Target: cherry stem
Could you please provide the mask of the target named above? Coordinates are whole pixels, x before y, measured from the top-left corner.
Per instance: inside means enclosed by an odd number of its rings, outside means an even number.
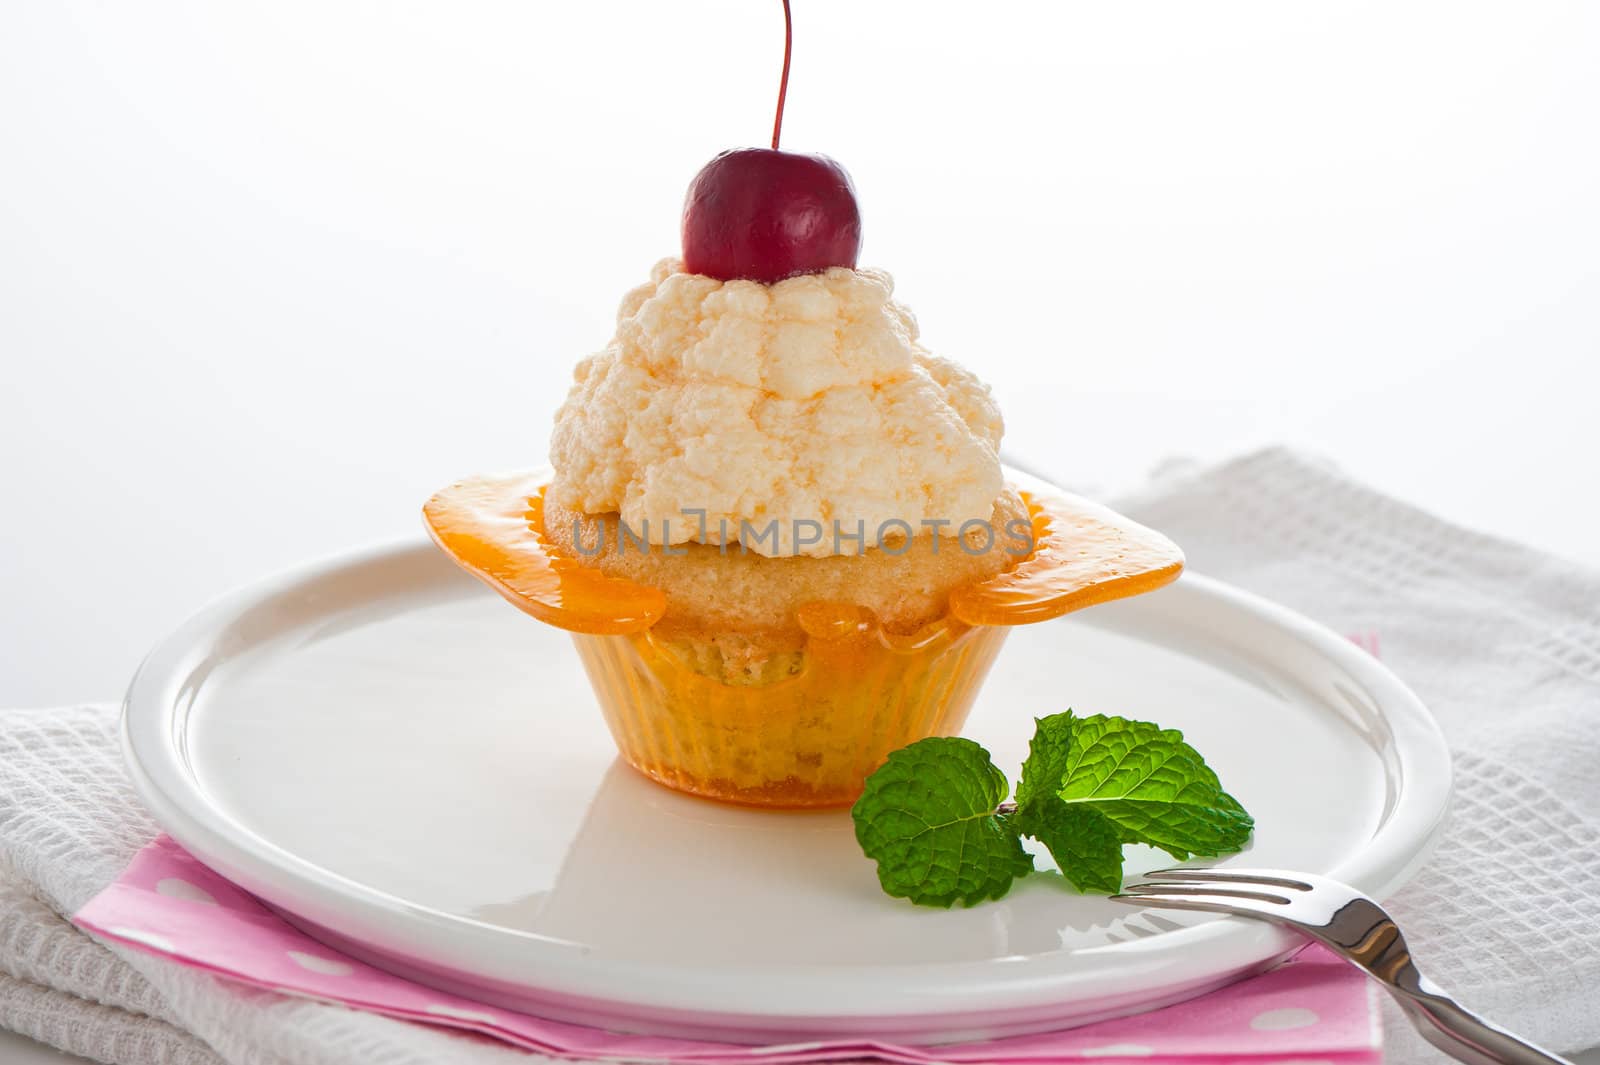
[[[785,20],[785,39],[784,56],[772,138],[772,149],[777,150],[779,146],[790,68],[792,45],[792,21],[790,7],[790,0],[782,0]]]

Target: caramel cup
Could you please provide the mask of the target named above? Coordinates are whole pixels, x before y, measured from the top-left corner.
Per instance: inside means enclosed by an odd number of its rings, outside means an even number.
[[[1006,572],[954,589],[944,615],[910,633],[887,632],[870,609],[849,603],[812,602],[796,611],[805,640],[791,671],[759,683],[732,683],[699,667],[680,634],[664,635],[655,628],[668,608],[663,592],[583,565],[551,541],[544,524],[544,494],[550,475],[547,471],[469,478],[433,496],[424,511],[433,538],[455,561],[526,613],[571,633],[620,754],[635,769],[666,786],[714,799],[768,807],[844,806],[859,796],[866,778],[894,750],[921,738],[958,733],[1011,626],[1045,621],[1084,607],[1153,590],[1177,578],[1184,556],[1168,539],[1097,504],[1065,493],[1022,492],[1033,527],[1033,551]]]

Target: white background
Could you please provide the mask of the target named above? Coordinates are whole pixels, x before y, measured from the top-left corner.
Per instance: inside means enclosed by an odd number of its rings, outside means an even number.
[[[683,188],[715,151],[767,139],[782,38],[777,1],[450,2],[92,3],[33,0],[0,11],[0,705],[115,698],[145,647],[205,599],[263,573],[361,542],[415,533],[421,500],[457,475],[540,463],[572,362],[607,340],[617,299],[675,247]],[[1167,455],[1212,455],[1283,440],[1320,450],[1363,478],[1456,520],[1600,565],[1600,416],[1600,4],[1193,3],[1007,4],[797,0],[796,50],[784,146],[831,153],[854,173],[866,223],[863,263],[890,269],[934,350],[967,363],[996,388],[1015,455],[1078,486],[1123,487]]]
[[[261,573],[358,542],[415,532],[417,506],[433,488],[469,471],[538,464],[573,362],[608,339],[617,299],[674,249],[685,184],[715,151],[768,137],[781,42],[777,0],[598,3],[147,3],[15,3],[0,19],[0,354],[5,363],[0,531],[0,705],[114,697],[147,644],[203,600]],[[1317,448],[1378,485],[1468,523],[1600,563],[1596,455],[1600,450],[1600,4],[948,4],[800,0],[786,145],[833,154],[854,172],[865,216],[864,262],[891,269],[933,349],[967,363],[995,386],[1015,453],[1076,484],[1121,486],[1163,457],[1286,439]]]

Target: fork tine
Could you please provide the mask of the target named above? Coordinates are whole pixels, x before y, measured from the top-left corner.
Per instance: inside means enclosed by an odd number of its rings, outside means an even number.
[[[1109,895],[1109,900],[1138,906],[1220,913],[1238,913],[1241,907],[1238,903],[1212,899],[1151,894],[1124,894]]]
[[[1274,870],[1187,868],[1180,867],[1151,871],[1144,874],[1145,878],[1151,881],[1171,882],[1218,883],[1235,883],[1285,888],[1296,891],[1313,891],[1313,885],[1284,875]]]
[[[1152,898],[1157,897],[1209,897],[1267,903],[1275,905],[1288,905],[1291,899],[1277,894],[1231,887],[1167,883],[1138,883],[1125,886],[1122,895]]]

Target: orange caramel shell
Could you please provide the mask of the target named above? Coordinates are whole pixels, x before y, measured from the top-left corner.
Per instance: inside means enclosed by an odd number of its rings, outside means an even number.
[[[645,631],[664,615],[667,600],[661,591],[583,565],[554,546],[545,533],[543,495],[551,476],[547,470],[470,477],[439,492],[424,506],[424,518],[432,538],[457,563],[522,610],[547,623],[572,632],[609,636]],[[1100,505],[1067,493],[1022,491],[1033,526],[1034,551],[1006,573],[954,590],[950,597],[950,614],[967,625],[1008,626],[1044,621],[1099,603],[1152,591],[1175,580],[1185,564],[1181,550],[1167,538]],[[845,624],[820,603],[811,617],[803,607],[801,621],[807,631]]]

